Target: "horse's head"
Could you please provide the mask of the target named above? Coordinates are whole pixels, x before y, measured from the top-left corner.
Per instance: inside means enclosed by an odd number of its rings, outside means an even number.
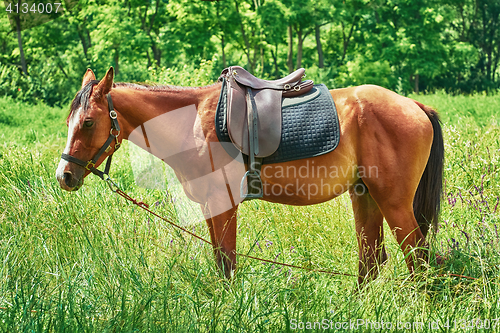
[[[112,66],[101,81],[97,81],[92,70],[88,69],[83,78],[81,90],[76,95],[71,105],[70,113],[67,119],[68,131],[67,143],[60,162],[56,172],[56,177],[62,189],[70,191],[78,190],[83,183],[83,179],[91,172],[92,167],[97,168],[107,156],[114,152],[117,141],[111,142],[105,151],[101,149],[109,140],[110,134],[118,136],[120,132],[112,128],[113,122],[117,123],[110,115],[106,96],[112,88],[114,72]]]

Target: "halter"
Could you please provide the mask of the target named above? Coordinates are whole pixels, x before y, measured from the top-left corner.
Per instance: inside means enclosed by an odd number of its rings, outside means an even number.
[[[84,161],[64,153],[62,153],[61,158],[69,162],[71,162],[81,166],[90,171],[94,174],[105,180],[109,179],[109,170],[111,165],[112,155],[120,146],[118,139],[120,132],[120,127],[117,120],[117,113],[115,112],[110,94],[106,95],[108,102],[109,114],[112,123],[111,126],[110,134],[107,140],[100,149],[93,159],[86,162]],[[111,142],[116,141],[114,148],[114,152],[108,157],[104,171],[99,171],[95,166],[98,160],[104,153],[108,153],[112,147],[111,148]],[[114,130],[118,133],[113,134]]]

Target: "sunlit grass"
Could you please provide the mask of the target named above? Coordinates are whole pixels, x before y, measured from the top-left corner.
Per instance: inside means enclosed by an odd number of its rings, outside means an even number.
[[[79,192],[69,193],[60,190],[54,175],[65,140],[65,119],[68,111],[38,106],[34,108],[0,99],[0,125],[0,330],[7,332],[23,331],[76,332],[130,331],[209,332],[280,332],[292,330],[290,323],[326,321],[330,324],[361,320],[358,331],[380,331],[376,323],[424,323],[423,331],[432,331],[429,325],[437,325],[445,332],[447,321],[452,331],[462,331],[460,325],[471,325],[471,319],[500,319],[499,275],[500,265],[500,204],[500,131],[497,114],[498,96],[455,97],[439,94],[412,97],[441,110],[446,146],[445,183],[440,229],[431,241],[431,250],[447,258],[444,266],[433,264],[416,279],[410,279],[402,254],[390,231],[386,229],[386,245],[390,258],[377,279],[359,291],[355,276],[330,275],[277,266],[239,257],[239,269],[231,283],[222,278],[216,269],[210,248],[185,234],[172,229],[166,222],[150,216],[112,193],[97,177],[89,176]],[[356,275],[358,252],[349,197],[344,195],[333,201],[309,207],[293,207],[254,201],[243,204],[239,212],[238,252],[301,266]],[[112,176],[128,192],[150,204],[154,210],[172,219],[176,218],[165,191],[144,189],[136,187],[125,145],[113,160]],[[208,238],[208,232],[203,223],[189,226],[199,235]],[[447,273],[466,275],[475,279],[451,277]]]

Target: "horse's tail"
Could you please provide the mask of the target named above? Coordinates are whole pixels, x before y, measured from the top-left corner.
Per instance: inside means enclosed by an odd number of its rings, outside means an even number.
[[[434,135],[429,158],[426,167],[422,176],[416,192],[413,204],[414,214],[423,235],[426,236],[430,226],[432,224],[434,230],[437,230],[438,218],[440,211],[440,203],[442,192],[443,175],[444,153],[444,144],[440,120],[437,112],[431,108],[426,106],[419,102],[415,101],[418,106],[427,114],[432,124]]]

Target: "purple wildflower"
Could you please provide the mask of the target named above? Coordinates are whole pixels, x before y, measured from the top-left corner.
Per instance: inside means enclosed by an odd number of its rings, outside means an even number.
[[[464,234],[467,240],[467,243],[469,243],[469,236],[466,232],[462,230],[461,232]]]

